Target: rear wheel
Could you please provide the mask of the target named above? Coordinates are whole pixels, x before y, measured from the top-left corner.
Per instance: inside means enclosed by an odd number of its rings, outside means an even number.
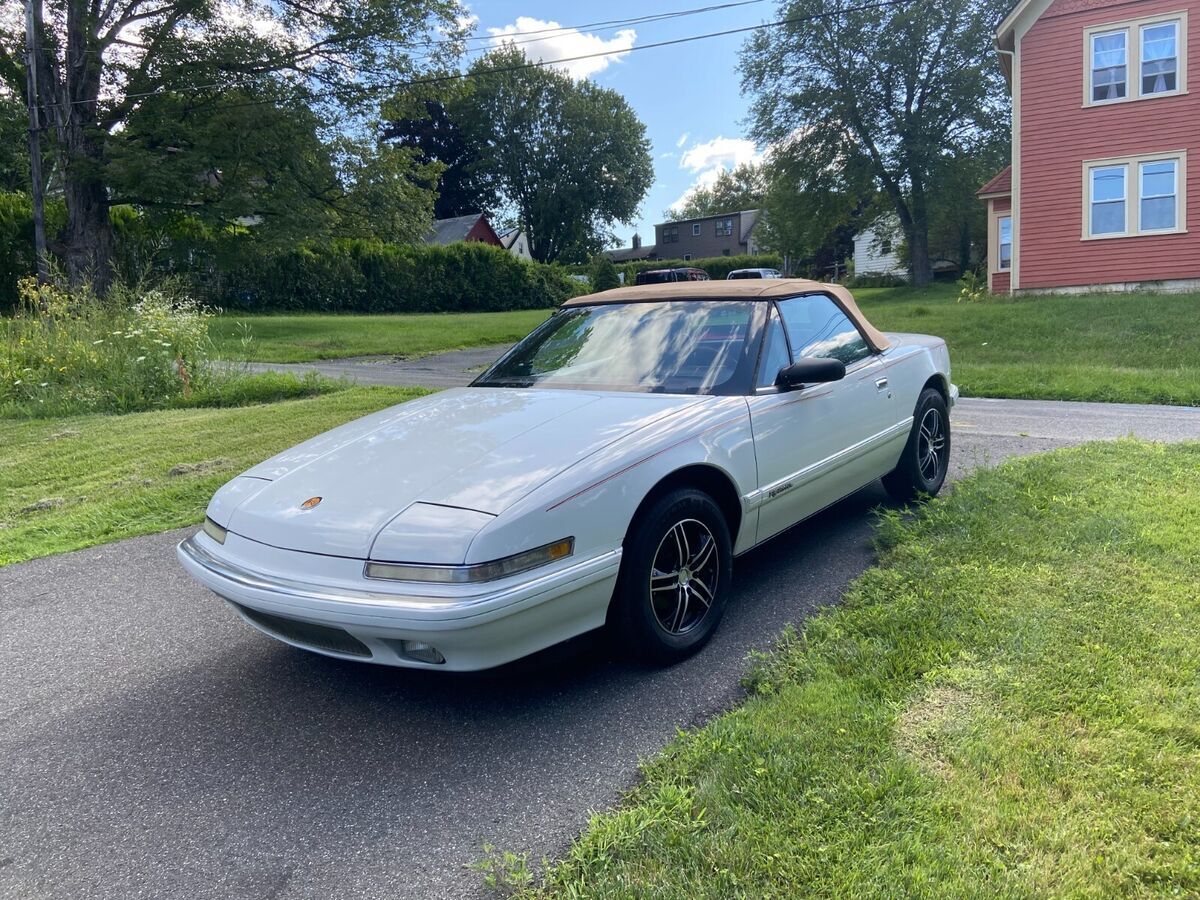
[[[657,663],[673,663],[695,652],[712,636],[723,613],[731,575],[731,542],[728,526],[718,506],[706,493],[693,489],[680,489],[663,496],[639,517],[626,537],[622,566],[609,620],[615,639],[634,656]]]
[[[919,397],[914,416],[913,427],[897,467],[882,479],[884,486],[897,501],[909,502],[923,495],[934,496],[940,491],[947,476],[951,445],[948,408],[942,394],[934,388],[926,388]]]

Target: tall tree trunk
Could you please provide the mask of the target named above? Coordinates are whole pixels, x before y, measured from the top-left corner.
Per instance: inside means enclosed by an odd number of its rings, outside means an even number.
[[[67,225],[56,246],[63,259],[71,285],[89,285],[100,295],[108,289],[113,277],[114,236],[109,213],[108,192],[104,182],[105,133],[99,122],[99,98],[103,60],[95,14],[86,0],[69,0],[66,7],[66,52],[60,63],[43,29],[42,0],[32,0],[35,26],[41,35],[39,69],[39,101],[55,127],[58,159],[68,217]]]
[[[114,236],[110,216],[107,190],[99,174],[103,163],[103,139],[96,129],[73,121],[64,129],[66,141],[63,150],[64,195],[68,216],[62,243],[62,249],[68,280],[74,286],[89,284],[96,293],[102,295],[111,284],[113,273]]]
[[[912,282],[914,286],[925,286],[933,280],[932,266],[929,252],[928,229],[926,224],[914,222],[908,237],[908,242]]]

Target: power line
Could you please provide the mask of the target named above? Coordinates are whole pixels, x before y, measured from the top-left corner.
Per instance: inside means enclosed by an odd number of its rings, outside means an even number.
[[[840,15],[909,4],[914,0],[879,0],[871,3],[754,25],[660,41],[619,49],[601,51],[553,60],[540,60],[493,69],[483,73],[465,72],[394,82],[387,87],[394,89],[423,86],[539,68],[558,66],[562,64],[684,44],[709,39],[805,23]],[[225,81],[170,89],[174,93],[196,92],[227,87]],[[125,94],[123,100],[138,99],[158,95],[162,90],[149,91]],[[277,98],[263,101],[248,101],[242,105],[257,105],[280,102]],[[89,100],[64,101],[68,105],[98,102]],[[292,99],[301,99],[303,95],[297,95]]]
[[[480,74],[468,72],[418,79],[397,83],[395,87],[410,87],[441,83],[473,77],[506,73],[622,54],[677,45],[696,41],[809,22],[832,16],[906,4],[913,0],[880,0],[872,3],[761,24],[638,45],[623,49],[603,51],[548,61],[541,60],[524,64],[494,69]]]

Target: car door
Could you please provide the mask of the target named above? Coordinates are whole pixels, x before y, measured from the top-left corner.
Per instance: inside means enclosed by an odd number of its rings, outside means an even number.
[[[876,479],[895,463],[884,460],[877,447],[894,422],[894,400],[880,359],[839,306],[826,294],[811,294],[780,301],[769,317],[758,377],[759,384],[749,403],[758,469],[758,540],[764,540]],[[834,357],[846,364],[847,374],[841,381],[782,391],[773,385],[779,368],[805,357]]]

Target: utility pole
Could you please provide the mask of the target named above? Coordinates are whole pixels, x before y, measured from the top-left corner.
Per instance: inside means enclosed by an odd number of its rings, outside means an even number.
[[[34,11],[33,3],[42,0],[25,0],[27,52],[27,77],[29,128],[28,136],[32,187],[32,205],[38,282],[44,284],[49,281],[48,261],[45,228],[42,167],[40,137],[41,133],[37,81],[37,67],[38,59]]]

